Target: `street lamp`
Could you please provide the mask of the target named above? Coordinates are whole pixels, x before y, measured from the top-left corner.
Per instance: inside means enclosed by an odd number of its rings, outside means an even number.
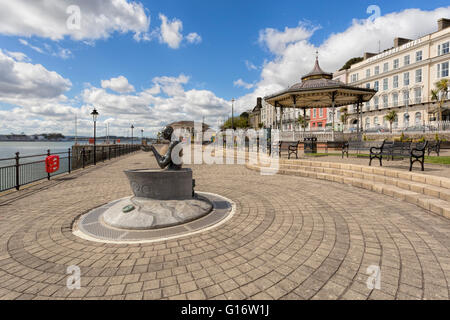
[[[234,102],[236,101],[233,97],[232,102],[232,128],[234,131]]]
[[[97,119],[99,114],[95,108],[94,109],[91,114],[93,118],[94,126],[94,165],[96,165],[96,125]]]
[[[134,125],[131,125],[131,143],[133,146],[133,133]]]
[[[141,130],[141,143],[143,146],[144,141],[143,143],[144,140],[143,139],[143,134],[144,130],[142,128]]]

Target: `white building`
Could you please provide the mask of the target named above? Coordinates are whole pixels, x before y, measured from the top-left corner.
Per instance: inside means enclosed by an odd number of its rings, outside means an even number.
[[[438,24],[438,31],[414,40],[399,38],[394,39],[394,47],[379,54],[365,53],[363,61],[353,65],[349,70],[339,71],[334,74],[334,78],[351,85],[375,89],[378,91],[374,98],[363,106],[362,124],[365,130],[375,129],[379,127],[390,127],[384,118],[389,111],[396,110],[398,118],[393,126],[400,128],[425,125],[431,120],[435,120],[436,102],[431,100],[431,90],[435,88],[435,83],[442,78],[449,78],[450,44],[450,19],[439,19]],[[346,125],[357,125],[356,107],[348,106],[349,116]],[[443,109],[443,120],[450,120],[450,114],[449,101],[447,100]],[[337,120],[341,119],[338,111]]]

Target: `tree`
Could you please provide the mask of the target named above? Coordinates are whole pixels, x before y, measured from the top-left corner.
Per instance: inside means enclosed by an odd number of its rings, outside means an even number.
[[[340,110],[341,115],[340,119],[344,126],[346,125],[348,118],[349,114],[348,113],[348,108],[346,107],[342,107]]]
[[[299,115],[297,122],[298,122],[300,126],[303,130],[305,133],[307,126],[308,128],[309,120],[308,118],[301,115]]]
[[[234,117],[234,127],[243,129],[251,127],[249,125],[249,118],[247,117],[248,113],[245,112],[238,117]],[[232,119],[230,118],[225,121],[225,122],[221,127],[222,130],[231,129],[232,129]]]
[[[448,95],[449,91],[449,80],[447,79],[442,79],[435,83],[435,89],[431,89],[431,100],[434,101],[438,102],[438,113],[439,117],[438,120],[442,122],[442,107]]]
[[[364,60],[364,58],[362,57],[354,57],[347,61],[345,64],[339,71],[351,69],[349,68],[354,64],[358,63]]]
[[[393,110],[391,111],[385,115],[384,119],[390,123],[390,133],[392,133],[392,125],[395,120],[396,122],[397,116],[397,114],[395,110]]]

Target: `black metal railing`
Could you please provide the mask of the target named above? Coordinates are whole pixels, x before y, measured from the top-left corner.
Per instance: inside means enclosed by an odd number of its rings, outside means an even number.
[[[91,147],[87,147],[77,146],[74,151],[70,148],[64,152],[56,152],[52,153],[50,149],[44,154],[21,156],[19,152],[15,153],[15,157],[0,159],[0,192],[12,189],[19,190],[21,186],[35,182],[39,180],[46,179],[50,180],[51,177],[66,173],[94,164],[94,153]],[[102,162],[140,150],[140,145],[112,145],[110,146],[100,146],[96,147],[96,162]],[[53,155],[58,155],[60,159],[60,165],[58,171],[51,173],[47,173],[46,168],[46,158]]]

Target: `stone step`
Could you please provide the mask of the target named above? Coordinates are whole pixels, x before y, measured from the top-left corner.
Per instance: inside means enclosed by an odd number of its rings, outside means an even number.
[[[278,174],[291,175],[331,181],[365,189],[382,194],[410,203],[414,204],[422,208],[450,219],[450,202],[431,196],[398,187],[394,185],[369,180],[362,178],[348,177],[341,175],[323,172],[318,172],[300,169],[292,169],[280,168],[279,170],[266,168],[262,168],[268,172],[272,172]],[[247,164],[247,168],[252,170],[261,171],[261,166]]]
[[[310,167],[316,167],[340,169],[379,175],[388,177],[395,178],[417,182],[435,186],[436,187],[441,187],[450,189],[450,179],[444,177],[432,176],[422,173],[406,171],[374,166],[372,167],[361,165],[342,163],[325,162],[304,160],[292,160],[280,159],[280,165],[293,164],[302,165]]]
[[[415,182],[415,181],[398,178],[392,178],[388,176],[367,173],[341,169],[317,167],[311,167],[295,165],[281,165],[280,168],[283,169],[302,170],[338,175],[372,181],[380,183],[392,185],[403,189],[419,193],[441,199],[446,201],[450,201],[450,188],[438,187],[425,183]]]

